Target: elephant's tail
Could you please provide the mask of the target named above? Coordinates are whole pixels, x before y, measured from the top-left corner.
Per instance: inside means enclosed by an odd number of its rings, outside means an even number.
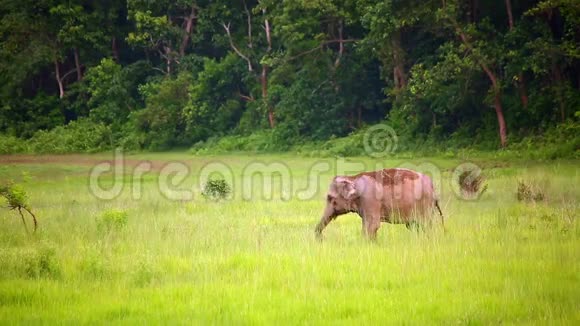
[[[442,225],[445,232],[445,228],[444,217],[442,213],[441,209],[439,205],[438,200],[435,200],[435,206],[438,210],[440,214]]]

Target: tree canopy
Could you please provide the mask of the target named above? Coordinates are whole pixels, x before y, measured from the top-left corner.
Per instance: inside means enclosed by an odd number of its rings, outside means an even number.
[[[407,141],[456,142],[466,146],[478,144],[488,148],[500,148],[529,135],[536,135],[566,123],[577,126],[580,113],[580,3],[575,0],[493,0],[489,1],[319,0],[235,0],[231,1],[187,0],[108,0],[104,1],[58,0],[0,0],[0,134],[24,139],[46,135],[46,131],[76,123],[98,126],[84,130],[104,130],[111,145],[152,150],[194,146],[227,136],[266,135],[274,148],[283,149],[298,143],[343,137],[372,124],[386,121]]]

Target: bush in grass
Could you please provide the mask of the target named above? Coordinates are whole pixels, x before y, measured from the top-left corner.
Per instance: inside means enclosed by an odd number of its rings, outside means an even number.
[[[101,214],[97,221],[97,227],[99,231],[103,232],[107,232],[124,229],[128,223],[128,213],[124,211],[112,209],[104,212]]]
[[[109,265],[105,257],[96,250],[92,250],[87,252],[83,255],[83,259],[80,263],[80,270],[84,276],[90,279],[94,279],[101,280],[106,278],[109,274]]]
[[[147,257],[143,257],[138,260],[138,264],[134,267],[133,272],[133,280],[136,286],[142,287],[150,284],[154,282],[159,280],[161,275],[155,267],[154,263]]]
[[[202,196],[207,199],[214,200],[218,200],[227,198],[231,191],[230,187],[226,181],[222,179],[213,179],[215,180],[210,180],[205,184],[202,192]]]
[[[522,201],[535,202],[544,200],[545,197],[542,188],[537,185],[532,184],[524,181],[518,181],[517,196],[518,201]]]
[[[478,195],[482,195],[487,189],[487,184],[485,183],[485,179],[483,175],[479,175],[475,177],[470,178],[470,176],[474,171],[468,170],[460,174],[459,179],[459,183],[462,193],[468,197],[473,197]]]
[[[26,275],[30,278],[39,278],[43,277],[48,278],[59,278],[61,275],[61,270],[60,265],[56,257],[56,251],[51,248],[41,248],[39,251],[32,252],[27,255],[23,256],[24,266],[24,271]]]

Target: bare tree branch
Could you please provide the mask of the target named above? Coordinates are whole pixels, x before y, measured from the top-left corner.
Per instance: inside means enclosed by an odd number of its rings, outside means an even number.
[[[28,229],[27,224],[26,224],[24,216],[21,210],[21,207],[18,207],[18,211],[21,217],[25,229],[27,234],[29,234],[30,233]]]
[[[329,40],[321,42],[322,45],[330,44],[335,43],[341,42],[342,43],[352,43],[360,41],[360,39],[335,39],[333,40]]]
[[[248,46],[250,49],[253,48],[252,37],[252,29],[251,18],[251,14],[248,8],[245,0],[243,0],[244,10],[246,14],[247,18],[248,32]]]
[[[353,43],[361,40],[357,39],[344,39],[342,40],[329,40],[321,42],[319,45],[311,49],[305,51],[286,59],[286,61],[290,61],[311,53],[316,51],[320,49],[325,45],[340,42],[344,44],[345,43]]]
[[[60,66],[58,61],[55,57],[54,61],[55,69],[56,79],[59,89],[59,98],[63,98],[64,96],[64,86],[62,82],[62,79],[60,75]]]
[[[343,55],[344,50],[343,33],[343,24],[342,19],[339,23],[338,29],[339,39],[339,50],[338,55],[335,61],[334,66],[336,70],[340,64],[340,62]]]
[[[34,226],[33,232],[36,232],[38,225],[37,219],[35,215],[33,214],[31,210],[26,207],[23,207],[32,217],[33,218]],[[19,210],[20,212],[20,209]],[[22,213],[21,214],[22,216]]]
[[[160,68],[156,67],[150,67],[154,70],[156,70],[164,74],[166,74],[166,71]]]
[[[252,102],[256,100],[251,96],[244,95],[239,92],[238,91],[238,96],[243,99],[249,102]]]
[[[235,53],[246,61],[248,65],[248,70],[252,73],[253,69],[250,59],[239,50],[235,45],[232,38],[230,30],[230,23],[226,24],[222,22],[222,25],[225,30],[229,40],[230,46],[233,49]]]
[[[66,78],[67,77],[73,73],[77,72],[77,68],[73,68],[73,69],[64,74],[61,78],[61,81],[64,81]]]
[[[267,51],[270,52],[271,52],[272,48],[271,33],[270,29],[270,25],[268,19],[266,18],[264,22],[264,26],[266,33],[266,37],[268,45]],[[266,10],[264,9],[263,8],[263,12],[264,16],[266,14]]]

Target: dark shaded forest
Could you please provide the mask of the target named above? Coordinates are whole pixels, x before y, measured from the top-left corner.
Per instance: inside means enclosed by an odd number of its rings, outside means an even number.
[[[77,152],[98,151],[119,146],[133,150],[200,149],[216,146],[233,150],[283,151],[306,144],[321,144],[345,137],[358,137],[370,125],[387,122],[399,135],[402,149],[429,147],[497,149],[513,146],[527,150],[542,142],[559,148],[555,156],[577,156],[580,139],[580,1],[571,0],[372,1],[368,0],[204,1],[130,0],[124,1],[0,0],[0,153],[23,152]]]

